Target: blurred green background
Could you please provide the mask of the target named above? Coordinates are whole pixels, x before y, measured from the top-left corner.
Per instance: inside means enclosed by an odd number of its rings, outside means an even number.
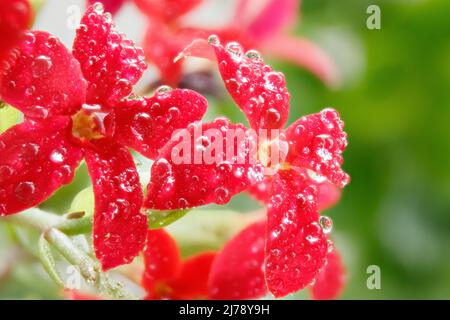
[[[450,0],[388,0],[384,1],[346,0],[304,0],[302,6],[302,19],[295,31],[300,35],[306,36],[322,46],[336,60],[343,77],[342,84],[336,88],[327,88],[311,74],[292,65],[277,61],[271,63],[286,74],[288,86],[292,96],[290,123],[303,115],[317,112],[326,107],[335,107],[344,119],[349,138],[349,146],[344,155],[344,168],[352,177],[351,183],[344,191],[342,201],[335,207],[326,212],[334,221],[333,235],[336,245],[341,251],[348,270],[348,285],[342,297],[352,299],[450,299]],[[31,268],[27,257],[22,257],[7,277],[0,278],[0,298],[55,298],[55,287],[45,280],[46,275],[33,263]],[[85,169],[81,169],[81,174],[75,184],[58,193],[47,205],[54,208],[73,196],[74,191],[88,185]],[[381,7],[381,30],[369,30],[366,26],[367,8],[371,3]],[[366,285],[367,267],[375,264],[381,268],[381,290],[369,290]],[[216,104],[215,113],[227,115],[236,120],[245,121],[229,98]],[[243,194],[235,198],[228,206],[238,211],[247,211],[255,205]],[[0,225],[0,238],[6,238],[5,226]],[[303,292],[290,298],[304,298]]]

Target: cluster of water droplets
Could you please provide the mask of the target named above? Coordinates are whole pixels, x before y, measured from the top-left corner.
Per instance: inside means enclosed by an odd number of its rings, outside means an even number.
[[[349,181],[349,177],[341,168],[343,160],[342,154],[347,145],[347,135],[343,130],[343,123],[336,111],[332,109],[325,109],[318,114],[304,117],[297,121],[293,128],[289,128],[290,149],[292,153],[289,160],[295,165],[310,169],[309,174],[312,179],[317,182],[321,182],[327,179],[343,188]]]
[[[226,55],[219,53],[219,69],[224,77],[226,86],[237,103],[250,118],[251,125],[256,128],[262,127],[277,128],[281,127],[286,120],[287,112],[289,105],[289,95],[286,88],[284,75],[280,72],[276,72],[269,66],[265,64],[259,52],[255,50],[248,50],[245,54],[241,45],[236,42],[231,42],[225,45],[225,49]],[[221,46],[220,39],[215,35],[211,35],[208,40],[209,43],[220,50]]]
[[[74,55],[80,62],[85,72],[86,79],[89,81],[88,86],[88,96],[93,97],[98,100],[105,99],[114,99],[130,94],[132,87],[139,79],[144,71],[147,67],[143,50],[135,46],[134,42],[126,38],[126,36],[117,32],[110,13],[105,13],[102,3],[96,3],[93,7],[93,12],[89,13],[82,21],[77,32],[79,39],[75,44],[74,49]]]

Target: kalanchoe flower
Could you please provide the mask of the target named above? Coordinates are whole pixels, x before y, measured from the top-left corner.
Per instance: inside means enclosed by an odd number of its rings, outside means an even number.
[[[204,252],[193,256],[185,260],[181,259],[179,248],[175,241],[167,232],[162,229],[148,231],[147,246],[144,252],[145,264],[145,271],[143,277],[142,284],[148,293],[145,299],[206,299],[208,296],[208,290],[207,283],[210,269],[216,253],[212,252]]]
[[[208,284],[209,290],[209,295],[211,299],[254,299],[264,297],[267,293],[267,289],[264,272],[264,261],[266,253],[264,249],[265,239],[265,231],[266,221],[261,221],[252,224],[247,227],[225,244],[224,248],[219,252],[212,265]],[[314,282],[309,287],[312,298],[317,300],[334,299],[338,297],[342,290],[345,283],[344,270],[339,253],[335,249],[328,253],[326,263],[318,274]]]
[[[19,42],[24,30],[29,26],[31,18],[31,8],[28,0],[0,0],[0,32],[1,36],[0,43],[0,69],[2,69],[4,60],[8,55],[11,49],[13,49]]]
[[[277,297],[302,289],[313,281],[325,263],[329,246],[325,234],[328,230],[323,229],[320,223],[319,209],[333,203],[338,197],[329,184],[342,188],[349,182],[349,176],[341,169],[342,153],[347,145],[347,136],[343,129],[343,123],[334,109],[326,109],[317,114],[302,117],[283,131],[279,132],[287,122],[289,107],[289,95],[283,75],[265,64],[255,51],[244,53],[240,45],[233,42],[224,47],[216,36],[211,36],[208,42],[201,40],[196,41],[183,52],[183,56],[198,55],[216,58],[221,75],[230,94],[247,117],[253,130],[259,133],[265,130],[277,133],[259,137],[256,161],[234,161],[248,158],[255,143],[255,137],[247,130],[243,140],[228,138],[228,133],[242,129],[243,125],[230,123],[227,119],[219,118],[210,123],[190,125],[182,134],[177,135],[162,148],[160,154],[152,168],[152,175],[145,206],[152,209],[167,210],[192,207],[213,203],[224,204],[239,192],[252,189],[255,184],[266,190],[270,196],[266,198],[268,209],[265,272],[268,289]],[[208,130],[216,128],[222,132],[224,148],[231,148],[234,157],[231,161],[220,156],[214,163],[179,162],[174,155],[179,153],[180,137],[190,136],[190,152],[195,155],[199,149],[207,151],[212,140],[207,134]],[[272,163],[273,145],[280,151],[280,156]],[[326,191],[319,199],[319,190]]]
[[[245,48],[256,48],[268,55],[292,62],[312,72],[326,84],[334,84],[337,79],[337,71],[329,57],[315,44],[304,38],[290,36],[287,31],[298,21],[298,14],[301,0],[238,0],[233,18],[224,25],[214,29],[185,24],[184,18],[187,13],[191,12],[201,4],[203,0],[134,0],[135,3],[148,18],[149,23],[144,42],[144,48],[147,58],[159,68],[162,81],[170,85],[176,85],[180,80],[182,73],[182,63],[173,63],[179,52],[193,40],[200,37],[204,37],[212,33],[218,34],[225,41],[238,40]],[[115,13],[124,0],[102,0],[111,13]],[[96,0],[88,0],[92,3]]]
[[[105,270],[131,261],[143,248],[147,233],[147,217],[141,212],[143,194],[135,164],[127,146],[151,158],[156,156],[158,148],[168,141],[173,131],[201,118],[206,110],[207,101],[196,93],[186,90],[159,90],[153,98],[128,98],[134,84],[138,81],[146,67],[142,51],[122,35],[116,32],[109,15],[104,14],[100,3],[88,9],[82,19],[74,44],[73,55],[53,36],[45,32],[35,31],[26,33],[25,38],[8,59],[8,67],[4,70],[0,93],[4,100],[24,113],[25,121],[13,127],[0,136],[0,216],[13,214],[37,205],[50,197],[59,187],[72,181],[75,170],[84,157],[95,189],[95,210],[93,229],[95,253]]]

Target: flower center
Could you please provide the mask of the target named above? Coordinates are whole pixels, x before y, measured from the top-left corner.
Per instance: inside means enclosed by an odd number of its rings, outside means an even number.
[[[285,162],[289,147],[288,143],[281,135],[276,138],[271,140],[265,140],[260,142],[258,150],[258,159],[265,168],[265,175],[271,175],[275,174],[278,170],[285,170],[289,169],[289,164]]]
[[[83,141],[96,140],[105,137],[104,120],[106,113],[99,111],[100,107],[98,105],[98,109],[93,108],[92,106],[84,105],[82,109],[74,115],[72,117],[72,134],[76,137]]]

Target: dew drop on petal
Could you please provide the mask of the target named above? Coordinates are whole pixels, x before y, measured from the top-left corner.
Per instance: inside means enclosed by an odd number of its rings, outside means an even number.
[[[36,58],[33,62],[31,66],[31,69],[33,77],[38,78],[45,76],[50,70],[52,66],[52,61],[49,57],[42,55]]]
[[[327,234],[331,233],[332,229],[333,229],[333,225],[332,220],[330,217],[326,216],[322,216],[319,218],[319,222],[321,226],[324,233]]]
[[[159,94],[163,94],[171,91],[172,89],[172,87],[165,85],[163,85],[161,86],[156,89],[156,93]]]
[[[23,201],[29,201],[35,193],[36,191],[35,183],[27,181],[29,182],[22,182],[18,184],[15,190],[16,196],[19,199]]]
[[[246,57],[254,61],[261,61],[262,59],[261,55],[258,51],[254,50],[248,50],[245,55],[246,55]]]
[[[98,14],[103,14],[104,10],[104,7],[102,3],[98,2],[97,2],[93,5],[94,11]]]
[[[207,42],[213,45],[218,45],[220,44],[220,40],[218,36],[214,34],[209,36],[207,41],[209,41]]]

